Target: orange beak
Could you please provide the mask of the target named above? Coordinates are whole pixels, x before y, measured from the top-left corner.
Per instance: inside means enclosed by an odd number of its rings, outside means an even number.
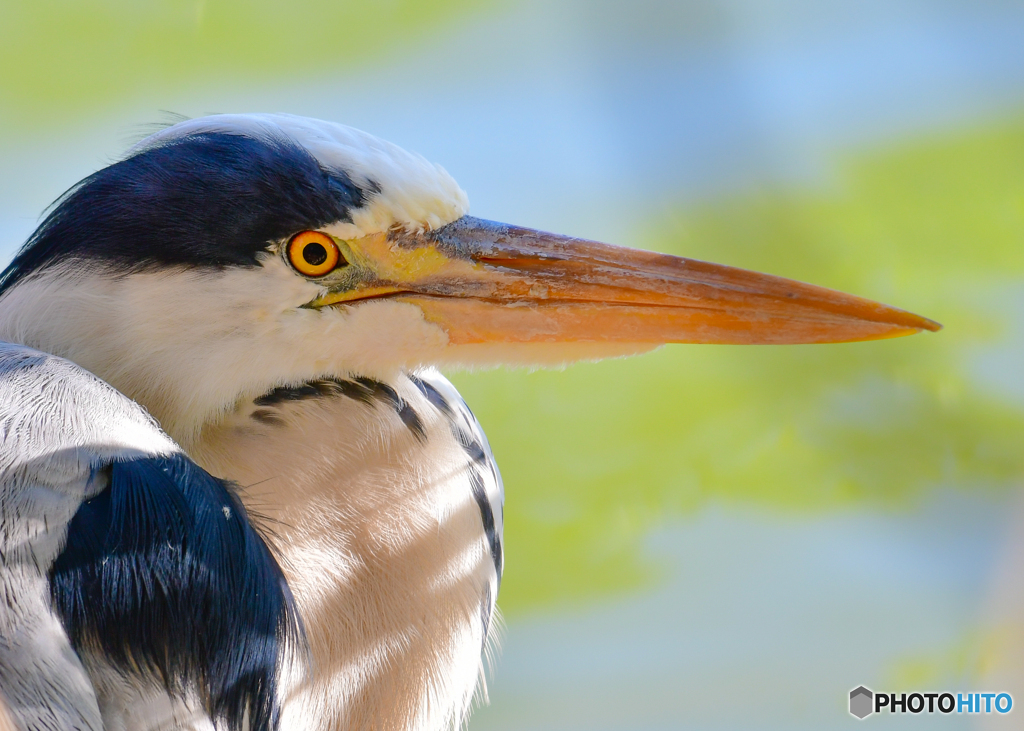
[[[437,230],[421,235],[401,233],[371,241],[351,242],[365,275],[342,291],[327,293],[316,305],[343,304],[382,296],[418,305],[426,319],[445,328],[451,345],[487,343],[694,343],[783,344],[840,342],[892,338],[942,327],[932,320],[869,300],[775,276],[672,256],[619,247],[490,222],[466,216]]]

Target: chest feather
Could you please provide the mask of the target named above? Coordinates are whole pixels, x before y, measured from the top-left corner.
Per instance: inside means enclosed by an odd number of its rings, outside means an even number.
[[[434,371],[387,384],[367,379],[326,379],[277,390],[242,405],[224,422],[206,431],[191,455],[207,470],[237,482],[247,508],[264,519],[305,623],[311,654],[308,670],[287,680],[283,729],[441,729],[462,721],[482,680],[482,652],[490,627],[501,570],[501,481],[482,430],[452,386]]]

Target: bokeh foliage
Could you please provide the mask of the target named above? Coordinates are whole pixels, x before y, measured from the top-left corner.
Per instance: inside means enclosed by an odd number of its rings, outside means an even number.
[[[764,508],[803,512],[837,510],[868,502],[877,509],[907,510],[934,489],[999,490],[1020,482],[1024,472],[1024,404],[978,378],[976,358],[1001,341],[1012,324],[1005,315],[1024,278],[1024,121],[852,157],[838,162],[833,180],[825,188],[768,190],[665,214],[639,246],[776,273],[868,296],[925,314],[946,324],[943,332],[875,343],[780,347],[675,346],[635,359],[577,365],[560,372],[492,372],[456,375],[454,380],[487,429],[506,481],[507,574],[500,603],[512,615],[539,606],[580,600],[640,585],[658,573],[642,555],[643,537],[666,518],[695,510],[712,498],[761,504]]]
[[[309,78],[401,53],[416,37],[435,31],[443,22],[463,21],[474,10],[494,5],[496,0],[389,0],[385,2],[352,2],[345,0],[157,0],[92,0],[69,2],[62,0],[0,0],[0,127],[25,131],[47,126],[46,119],[57,129],[86,110],[105,109],[126,99],[158,91],[158,96],[207,84],[221,89],[233,79],[266,83]]]

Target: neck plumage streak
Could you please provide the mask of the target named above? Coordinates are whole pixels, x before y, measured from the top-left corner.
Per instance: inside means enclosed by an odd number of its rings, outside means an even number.
[[[429,370],[383,383],[366,378],[321,379],[294,387],[282,387],[238,407],[216,425],[205,428],[191,454],[210,471],[240,483],[248,506],[271,521],[276,546],[308,629],[315,680],[296,683],[285,695],[284,728],[445,728],[462,722],[477,687],[483,688],[482,650],[490,633],[501,569],[502,485],[485,436],[462,399],[440,374]]]

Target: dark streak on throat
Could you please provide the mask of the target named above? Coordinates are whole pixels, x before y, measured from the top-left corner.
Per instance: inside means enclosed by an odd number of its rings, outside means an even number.
[[[254,400],[254,405],[259,407],[250,414],[254,420],[270,425],[280,425],[285,422],[275,408],[288,403],[320,399],[346,397],[367,405],[382,404],[391,409],[420,442],[426,439],[426,432],[422,420],[410,404],[403,399],[391,385],[365,377],[358,377],[353,379],[327,378],[308,381],[296,386],[280,386]]]

